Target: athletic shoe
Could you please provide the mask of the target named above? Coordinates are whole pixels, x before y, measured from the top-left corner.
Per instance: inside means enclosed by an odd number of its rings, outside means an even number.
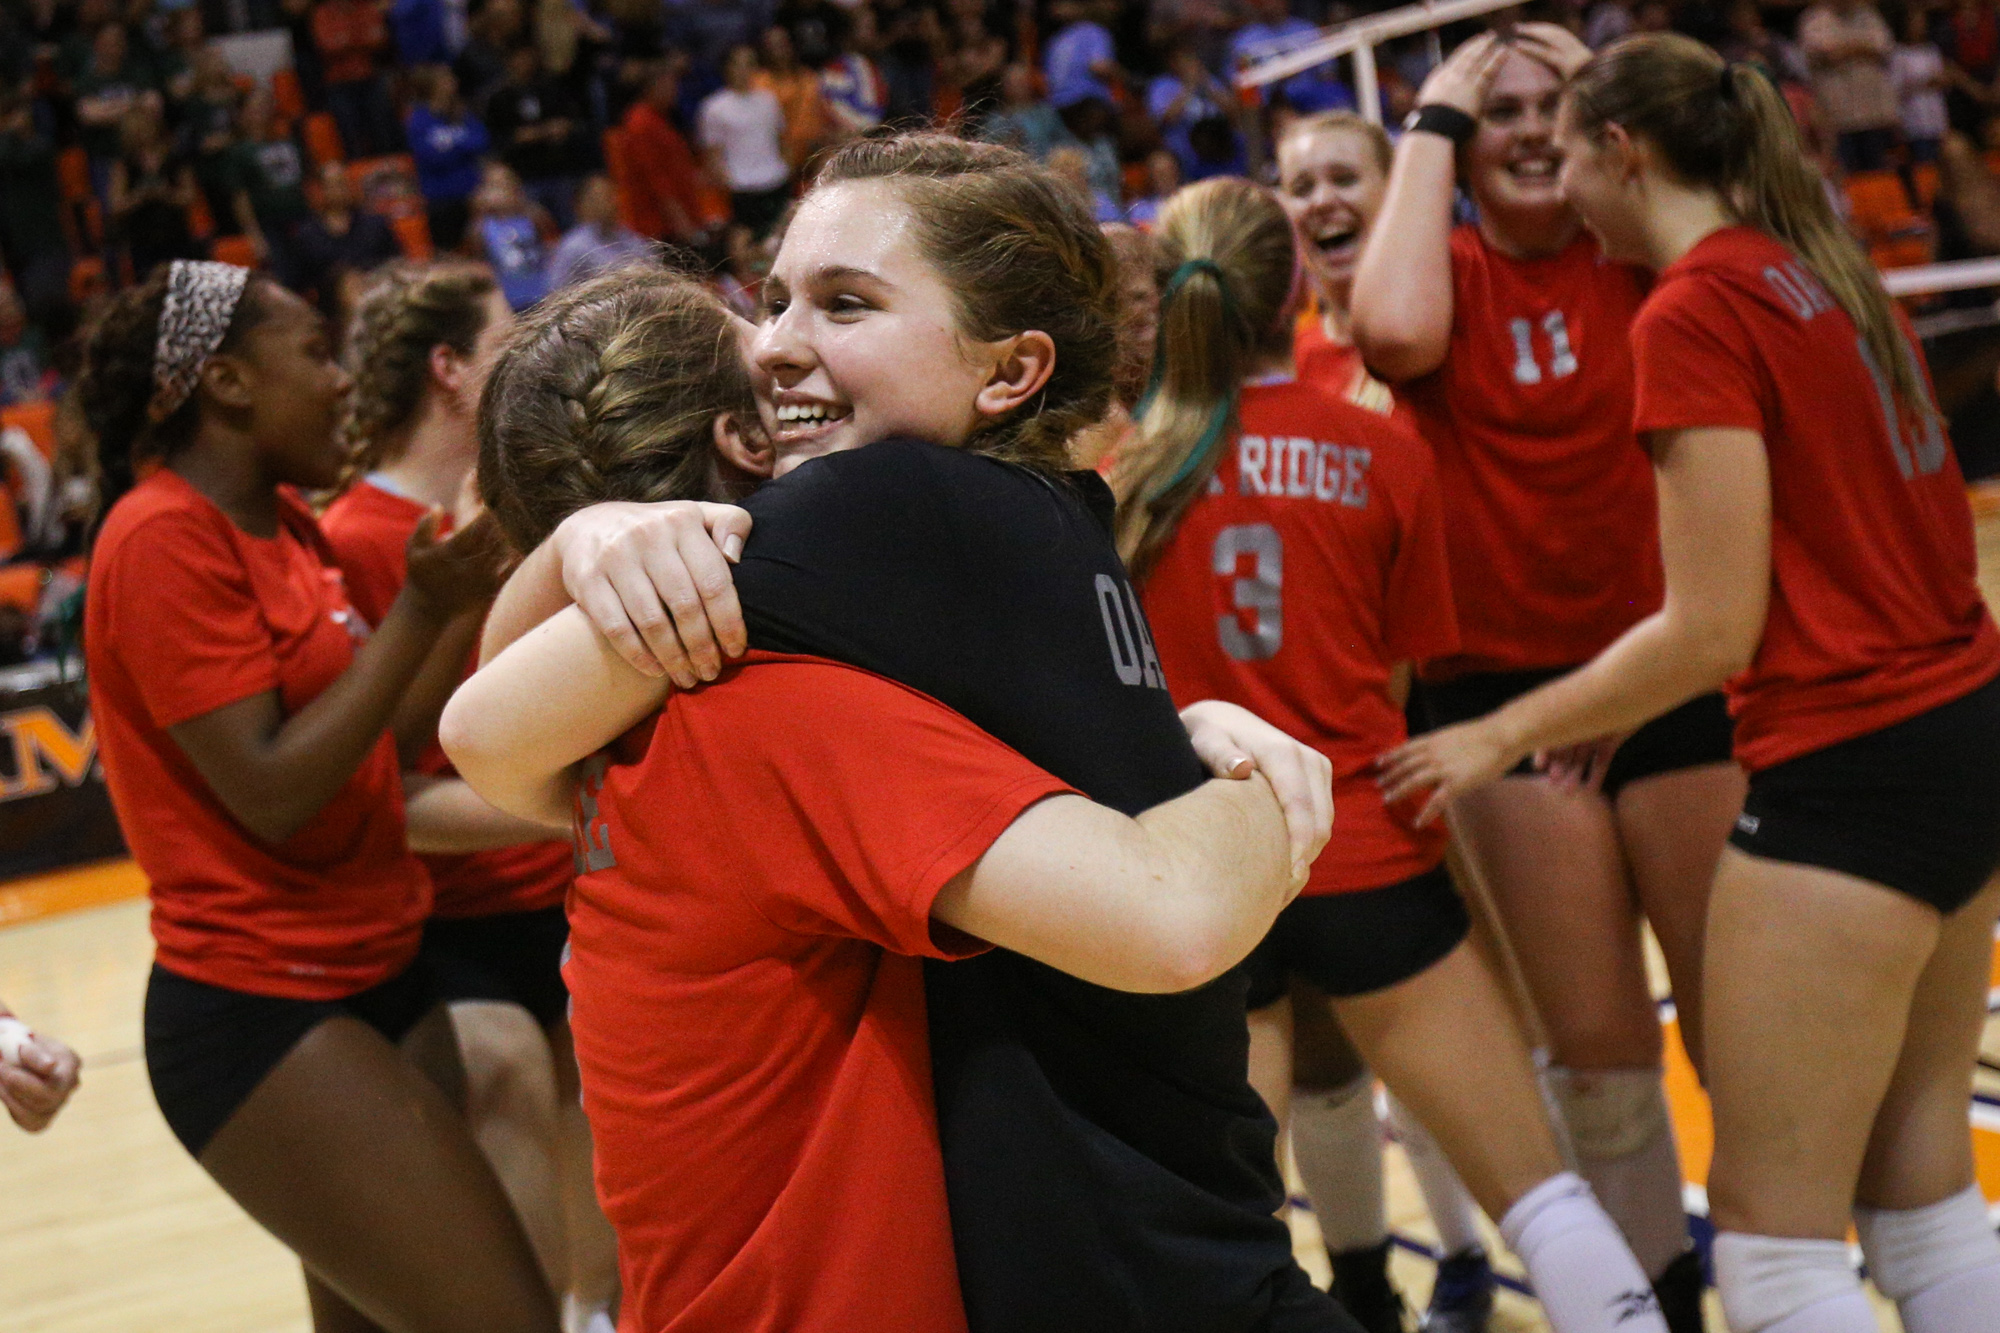
[[[1425,1333],[1486,1333],[1495,1298],[1496,1282],[1487,1256],[1482,1248],[1476,1246],[1440,1260],[1432,1293],[1421,1327]]]
[[[1669,1333],[1704,1333],[1703,1298],[1705,1283],[1699,1254],[1691,1248],[1672,1262],[1654,1283],[1654,1290]]]
[[[1362,1249],[1329,1254],[1333,1275],[1331,1293],[1367,1333],[1405,1333],[1404,1303],[1388,1277],[1388,1259],[1392,1242],[1386,1239],[1378,1245]]]

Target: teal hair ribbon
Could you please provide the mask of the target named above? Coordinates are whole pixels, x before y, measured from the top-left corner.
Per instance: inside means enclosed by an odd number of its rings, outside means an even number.
[[[1215,447],[1235,412],[1240,389],[1232,385],[1231,391],[1216,406],[1202,435],[1169,481],[1153,491],[1153,499],[1170,492],[1187,480],[1202,464]],[[1210,259],[1197,258],[1184,261],[1173,270],[1161,290],[1160,305],[1162,312],[1190,277],[1204,271],[1215,279],[1219,288],[1226,318],[1235,316],[1235,305],[1230,286],[1221,267]],[[1134,421],[1144,416],[1162,383],[1166,358],[1165,322],[1163,317],[1158,324],[1153,362],[1147,386],[1133,413]]]

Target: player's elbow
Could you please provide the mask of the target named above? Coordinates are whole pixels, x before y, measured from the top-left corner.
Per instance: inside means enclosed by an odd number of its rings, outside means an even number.
[[[1427,375],[1442,364],[1448,347],[1449,335],[1448,319],[1440,329],[1416,311],[1396,309],[1374,309],[1364,314],[1365,307],[1357,300],[1353,312],[1352,334],[1356,348],[1371,371],[1391,381],[1401,382]]]
[[[1228,908],[1217,886],[1208,885],[1190,894],[1178,911],[1161,911],[1143,946],[1143,984],[1127,988],[1152,993],[1178,993],[1196,989],[1219,978],[1242,961],[1271,924],[1267,914]]]

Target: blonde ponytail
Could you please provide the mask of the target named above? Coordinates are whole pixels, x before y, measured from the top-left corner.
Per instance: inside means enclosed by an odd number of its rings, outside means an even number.
[[[1726,63],[1708,47],[1677,34],[1642,34],[1619,40],[1594,57],[1572,80],[1566,94],[1575,126],[1590,134],[1613,122],[1652,144],[1674,174],[1689,184],[1712,187],[1724,196],[1743,221],[1790,246],[1852,320],[1905,411],[1930,424],[1938,417],[1920,365],[1876,270],[1834,213],[1820,175],[1811,165],[1787,104],[1769,79],[1752,66]]]
[[[1242,382],[1259,359],[1284,353],[1289,341],[1288,319],[1298,286],[1297,258],[1291,225],[1280,204],[1263,188],[1238,178],[1217,178],[1177,191],[1160,214],[1156,241],[1164,271],[1152,379],[1136,413],[1136,432],[1112,468],[1111,483],[1120,500],[1115,532],[1120,552],[1135,579],[1143,578],[1194,499],[1207,488],[1227,440],[1235,435],[1237,398]]]

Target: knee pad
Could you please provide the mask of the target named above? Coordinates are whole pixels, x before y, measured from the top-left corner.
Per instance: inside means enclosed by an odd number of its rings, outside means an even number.
[[[1613,1160],[1635,1155],[1672,1130],[1658,1068],[1579,1071],[1552,1065],[1546,1074],[1559,1104],[1573,1149],[1581,1160]]]
[[[1729,1328],[1735,1333],[1755,1333],[1816,1304],[1861,1291],[1859,1279],[1844,1241],[1769,1237],[1722,1231],[1715,1238],[1712,1251],[1718,1287]]]
[[[2000,1262],[2000,1236],[1996,1236],[1982,1193],[1976,1185],[1935,1204],[1911,1210],[1881,1210],[1857,1206],[1853,1213],[1863,1253],[1875,1284],[1890,1300],[1902,1302],[1957,1274]]]

